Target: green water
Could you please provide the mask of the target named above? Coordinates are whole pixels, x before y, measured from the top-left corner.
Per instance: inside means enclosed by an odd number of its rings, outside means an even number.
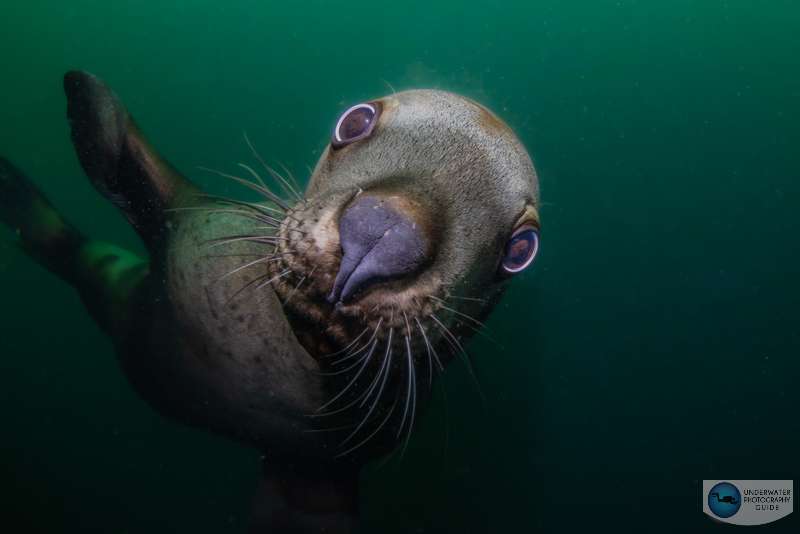
[[[800,479],[798,284],[800,121],[800,5],[795,1],[746,1],[337,2],[333,1],[263,2],[73,2],[11,1],[0,5],[0,150],[32,175],[63,213],[88,234],[143,251],[124,219],[94,191],[83,175],[70,142],[60,77],[69,69],[90,70],[115,88],[153,145],[206,190],[222,192],[230,185],[196,167],[234,171],[239,162],[253,163],[242,130],[265,157],[277,159],[300,178],[307,178],[340,113],[352,104],[408,88],[438,88],[462,93],[494,110],[522,138],[539,172],[543,200],[541,252],[533,267],[517,278],[487,325],[499,347],[481,336],[471,345],[486,408],[463,387],[457,372],[448,378],[449,418],[440,399],[425,416],[401,462],[367,469],[362,480],[362,531],[370,533],[653,531],[703,532],[734,528],[712,523],[701,511],[702,479]],[[0,375],[0,528],[5,532],[242,532],[261,459],[246,447],[163,420],[134,395],[117,365],[110,344],[84,312],[75,292],[17,251],[12,233],[0,228],[0,352],[3,366]],[[785,532],[798,528],[796,514],[758,531]]]

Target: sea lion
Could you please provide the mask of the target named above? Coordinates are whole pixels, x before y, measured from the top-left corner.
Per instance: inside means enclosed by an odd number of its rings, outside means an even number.
[[[407,91],[355,106],[344,112],[303,196],[288,182],[281,183],[288,195],[282,198],[270,192],[259,178],[244,183],[264,196],[262,203],[210,197],[168,163],[147,141],[117,96],[102,80],[84,71],[66,73],[67,113],[79,161],[93,185],[129,219],[151,255],[147,261],[111,244],[89,239],[57,213],[29,178],[9,161],[0,158],[0,220],[18,233],[21,246],[31,257],[76,288],[92,317],[113,341],[120,364],[134,389],[157,411],[170,419],[252,445],[266,457],[249,527],[252,532],[353,532],[357,512],[356,483],[360,465],[389,453],[406,439],[428,400],[435,379],[453,359],[472,371],[462,349],[501,297],[511,277],[528,266],[536,254],[539,239],[538,184],[533,165],[521,143],[500,119],[478,104],[454,94],[429,90]]]

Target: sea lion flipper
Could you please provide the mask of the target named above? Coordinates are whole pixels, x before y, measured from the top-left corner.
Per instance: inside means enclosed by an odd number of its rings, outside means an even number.
[[[277,473],[272,470],[269,459],[265,459],[247,526],[247,532],[252,533],[272,532],[291,533],[322,532],[336,534],[352,534],[355,530],[357,514],[357,490],[358,468],[332,471],[321,466],[311,471]]]
[[[151,146],[128,112],[118,95],[100,78],[84,71],[69,71],[64,78],[64,88],[68,101],[67,115],[72,129],[72,137],[80,162],[91,182],[108,200],[118,207],[135,228],[151,252],[158,247],[164,231],[165,209],[192,202],[203,192],[176,169]]]
[[[110,333],[114,330],[122,308],[118,306],[143,279],[147,273],[147,263],[135,255],[114,245],[88,238],[58,213],[52,204],[27,175],[8,160],[0,156],[0,221],[16,232],[20,239],[20,247],[34,260],[78,289],[82,299],[98,324]]]

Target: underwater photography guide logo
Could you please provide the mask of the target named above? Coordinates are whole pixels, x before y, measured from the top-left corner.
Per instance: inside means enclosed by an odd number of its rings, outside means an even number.
[[[717,520],[738,525],[758,525],[768,523],[782,518],[793,512],[793,480],[729,480],[725,481],[703,480],[703,511],[708,515]]]

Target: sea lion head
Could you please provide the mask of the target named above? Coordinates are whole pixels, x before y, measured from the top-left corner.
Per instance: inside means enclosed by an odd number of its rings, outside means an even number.
[[[539,196],[536,172],[523,146],[508,127],[486,108],[458,95],[434,90],[411,90],[352,107],[338,120],[333,137],[314,171],[304,199],[287,212],[276,250],[279,260],[271,264],[274,285],[301,344],[321,363],[346,360],[354,375],[360,367],[354,364],[371,353],[375,366],[387,366],[385,354],[414,365],[441,369],[476,331],[501,296],[511,277],[529,264],[538,247],[539,223],[537,208]]]

